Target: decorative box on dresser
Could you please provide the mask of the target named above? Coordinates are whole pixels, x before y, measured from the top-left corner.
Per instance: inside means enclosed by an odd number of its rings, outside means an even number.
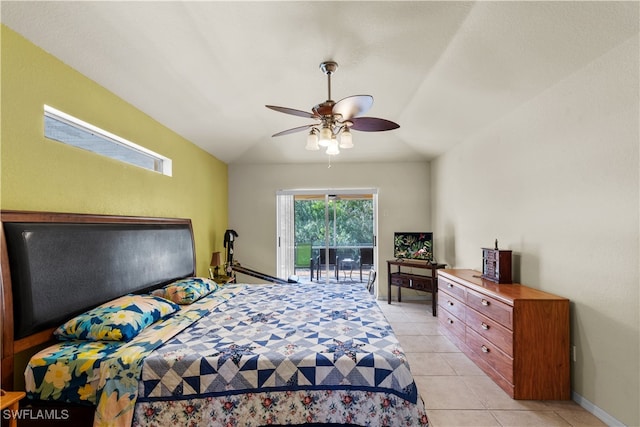
[[[512,279],[511,265],[512,257],[512,250],[504,250],[483,248],[483,271],[482,278],[490,280],[497,283],[511,283]]]
[[[438,318],[441,331],[449,338],[472,360],[506,392],[514,399],[547,400],[570,400],[570,359],[569,300],[555,295],[514,283],[500,284],[482,278],[481,273],[473,270],[445,269],[438,271]]]

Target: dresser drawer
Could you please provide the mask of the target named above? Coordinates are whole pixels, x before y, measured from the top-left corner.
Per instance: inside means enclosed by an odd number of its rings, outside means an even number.
[[[438,279],[438,290],[446,292],[457,297],[462,301],[466,300],[465,299],[466,288],[463,286],[456,283],[440,277]]]
[[[445,292],[440,292],[438,299],[437,297],[438,306],[449,312],[464,322],[465,320],[465,304],[453,296],[448,294]]]
[[[465,340],[466,345],[474,352],[475,356],[482,360],[509,382],[513,384],[513,359],[500,350],[500,349],[489,341],[478,334],[474,330],[467,326]]]
[[[468,308],[465,313],[465,322],[467,326],[489,341],[496,345],[508,355],[513,357],[513,332],[495,321],[479,313],[473,309]]]
[[[491,297],[478,293],[467,288],[466,297],[466,303],[477,311],[486,316],[500,323],[507,328],[512,329],[512,307]]]
[[[458,338],[461,342],[465,342],[465,324],[464,322],[441,306],[440,310],[438,310],[438,319],[440,326],[441,332],[445,335],[449,336],[453,335]]]

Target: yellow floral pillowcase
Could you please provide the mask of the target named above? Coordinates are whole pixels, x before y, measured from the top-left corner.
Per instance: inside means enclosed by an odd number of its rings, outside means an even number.
[[[206,295],[219,289],[219,285],[211,279],[196,277],[192,277],[190,278],[182,279],[167,285],[164,289],[164,298],[181,305],[190,304],[196,301]]]
[[[134,295],[130,294],[116,299],[90,310],[69,320],[54,331],[54,335],[60,340],[118,341],[129,341],[137,335],[148,326],[166,317],[179,310],[179,306],[163,298],[150,295]]]

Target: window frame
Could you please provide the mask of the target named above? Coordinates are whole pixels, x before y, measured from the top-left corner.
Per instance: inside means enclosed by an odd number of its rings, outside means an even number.
[[[171,159],[121,137],[52,107],[44,104],[43,127],[43,133],[45,138],[106,157],[134,166],[162,174],[166,176],[172,176],[172,161]],[[100,151],[89,148],[76,145],[70,141],[65,141],[47,136],[46,121],[47,117],[67,125],[78,130],[90,133],[104,141],[114,144],[153,160],[153,169]]]

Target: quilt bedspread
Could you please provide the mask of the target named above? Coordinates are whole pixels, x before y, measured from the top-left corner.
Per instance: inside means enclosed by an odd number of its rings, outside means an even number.
[[[131,426],[138,389],[138,382],[143,359],[155,349],[210,311],[213,307],[230,297],[229,293],[221,291],[191,305],[169,318],[160,321],[150,326],[129,342],[119,341],[64,341],[40,351],[31,358],[25,372],[25,382],[28,398],[76,403],[90,403],[96,406],[94,426]]]
[[[295,413],[304,413],[302,422],[311,422],[310,405],[322,399],[330,405],[322,411],[334,413],[337,423],[360,419],[361,425],[385,425],[383,416],[373,423],[375,414],[387,411],[386,419],[404,420],[401,425],[427,425],[426,416],[405,356],[376,302],[363,287],[348,285],[289,284],[285,285],[229,285],[237,289],[232,297],[166,343],[145,359],[142,370],[135,424],[162,420],[162,411],[181,403],[187,417],[196,409],[210,411],[206,419],[225,419],[229,425],[263,425],[271,422],[288,423],[295,421]],[[241,400],[245,403],[245,419],[237,412],[225,417],[225,412],[238,406]],[[281,418],[268,418],[275,415],[279,402]],[[314,422],[326,422],[328,418],[323,415]],[[259,410],[265,413],[260,416],[255,413]],[[350,411],[339,411],[348,406]],[[255,408],[247,410],[253,402]],[[294,410],[297,404],[302,411]]]

